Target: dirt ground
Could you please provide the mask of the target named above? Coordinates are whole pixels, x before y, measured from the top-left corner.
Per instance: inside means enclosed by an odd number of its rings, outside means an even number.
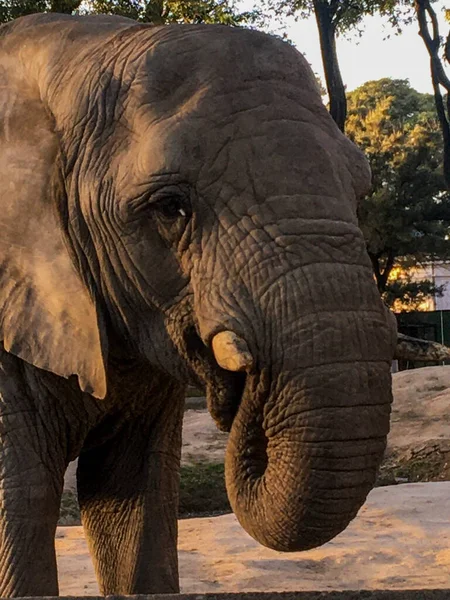
[[[393,375],[393,390],[394,400],[391,419],[391,429],[388,439],[388,446],[382,470],[382,475],[387,472],[401,481],[450,481],[450,367],[446,367],[429,367],[401,372]]]
[[[429,367],[396,373],[393,377],[393,389],[394,401],[392,409],[391,430],[389,437],[389,448],[405,447],[440,439],[450,439],[450,367]]]
[[[284,554],[262,547],[244,532],[233,515],[180,521],[179,548],[181,590],[187,593],[254,591],[277,591],[351,589],[392,589],[445,588],[450,586],[450,482],[391,486],[374,489],[359,515],[343,533],[321,548],[302,553]],[[63,527],[58,530],[56,543],[60,576],[60,594],[65,595],[96,595],[98,590],[81,527]]]
[[[303,553],[282,554],[261,547],[242,530],[233,515],[180,521],[179,557],[182,592],[196,592],[385,588],[450,588],[450,367],[429,367],[394,374],[394,402],[387,454],[381,475],[388,482],[403,484],[377,488],[372,491],[366,504],[345,532],[321,548]],[[60,577],[61,595],[93,595],[98,591],[81,527],[59,527],[56,540]],[[217,431],[207,412],[203,410],[187,410],[185,416],[183,439],[183,463],[188,464],[199,461],[220,462],[223,458],[227,435]],[[66,479],[66,485],[73,488],[73,471]],[[434,483],[409,483],[418,481]]]

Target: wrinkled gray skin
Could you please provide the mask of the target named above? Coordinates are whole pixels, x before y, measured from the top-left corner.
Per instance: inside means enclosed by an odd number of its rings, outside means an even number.
[[[53,543],[65,467],[79,455],[78,486],[83,519],[103,595],[177,591],[176,521],[183,398],[186,381],[206,386],[209,409],[221,428],[230,431],[226,460],[226,484],[233,509],[245,529],[264,545],[289,552],[319,546],[343,530],[358,511],[372,486],[385,444],[390,412],[390,363],[397,338],[379,298],[355,214],[357,201],[369,186],[369,172],[361,153],[338,131],[321,102],[314,79],[303,57],[289,45],[260,33],[213,26],[147,27],[122,18],[31,16],[0,28],[0,326],[4,347],[0,354],[1,465],[0,596],[58,595]],[[255,365],[247,374],[220,369],[210,347],[215,333],[231,330],[247,343]]]

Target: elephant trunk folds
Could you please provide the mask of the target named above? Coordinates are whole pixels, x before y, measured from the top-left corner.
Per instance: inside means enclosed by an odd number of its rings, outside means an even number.
[[[281,406],[263,410],[264,388],[267,384],[253,378],[249,381],[238,413],[234,421],[227,450],[226,465],[227,489],[234,512],[247,532],[264,545],[277,550],[288,551],[305,550],[325,543],[343,530],[354,517],[374,484],[377,470],[383,454],[389,425],[390,404],[384,392],[378,399],[372,391],[364,401],[358,392],[339,386],[334,377],[341,380],[341,375],[326,367],[316,372],[314,376],[330,382],[330,387],[323,399],[311,399],[313,383],[308,373],[298,376],[295,382],[280,391],[276,401]],[[352,376],[357,381],[380,378],[379,389],[388,376],[373,363],[351,366]],[[269,413],[276,410],[278,414],[275,421]],[[349,402],[342,402],[345,394]]]
[[[332,323],[327,321],[330,315],[299,315],[296,321],[277,328],[277,341],[272,337],[273,357],[259,372],[247,375],[245,390],[230,433],[226,458],[226,483],[231,505],[238,519],[247,532],[265,546],[282,551],[306,550],[324,544],[342,531],[355,516],[375,482],[377,470],[384,452],[389,425],[391,397],[390,364],[395,333],[391,331],[382,306],[370,311],[344,311]]]

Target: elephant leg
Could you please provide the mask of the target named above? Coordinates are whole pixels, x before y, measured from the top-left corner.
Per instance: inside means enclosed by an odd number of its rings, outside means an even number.
[[[79,499],[83,522],[94,563],[102,595],[122,595],[179,592],[177,553],[177,521],[182,418],[184,400],[182,392],[176,399],[168,399],[159,407],[157,415],[150,418],[143,415],[127,419],[109,440],[80,454],[77,474]]]
[[[9,368],[17,359],[0,360],[0,508],[1,512],[0,527],[0,597],[58,596],[58,586],[56,560],[54,542],[66,465],[57,432],[57,428],[51,426],[51,406],[45,406],[31,398],[31,391],[24,382],[20,382],[19,369]]]
[[[35,434],[27,428],[31,425],[23,423],[23,418],[28,416],[31,422],[33,415],[23,413],[18,420],[15,432],[0,443],[0,503],[1,509],[0,532],[0,597],[51,596],[58,596],[57,569],[54,542],[63,485],[63,472],[57,475],[49,471],[47,458],[44,451],[36,451],[30,448],[25,450],[24,446]],[[18,439],[16,444],[13,438]]]

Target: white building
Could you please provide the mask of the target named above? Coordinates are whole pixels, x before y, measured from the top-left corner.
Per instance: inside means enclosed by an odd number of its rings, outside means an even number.
[[[437,286],[444,286],[443,296],[431,298],[425,302],[423,304],[422,310],[431,311],[450,310],[450,262],[446,263],[442,262],[438,262],[420,267],[415,267],[410,273],[412,281],[418,281],[426,279],[430,280]]]

